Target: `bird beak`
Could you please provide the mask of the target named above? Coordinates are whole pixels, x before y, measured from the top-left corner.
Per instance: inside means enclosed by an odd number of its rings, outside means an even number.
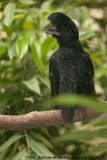
[[[49,34],[56,35],[60,36],[60,33],[56,31],[55,27],[51,27],[53,28],[48,28],[44,30],[44,32]]]

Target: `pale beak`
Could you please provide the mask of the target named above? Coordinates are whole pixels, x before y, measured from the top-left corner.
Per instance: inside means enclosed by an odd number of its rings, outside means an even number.
[[[43,31],[49,34],[57,35],[60,36],[60,33],[56,31],[55,27],[53,26],[52,28],[48,28]]]

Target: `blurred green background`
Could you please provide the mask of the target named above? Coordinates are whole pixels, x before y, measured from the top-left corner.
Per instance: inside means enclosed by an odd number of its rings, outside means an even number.
[[[88,0],[84,1],[60,0],[10,0],[1,0],[0,3],[0,114],[15,115],[19,115],[31,112],[36,110],[38,111],[53,110],[50,106],[50,85],[48,75],[49,59],[51,55],[58,47],[56,40],[52,37],[45,34],[43,30],[51,25],[47,19],[50,13],[59,11],[64,13],[70,17],[77,25],[79,29],[81,43],[83,47],[89,54],[94,64],[95,72],[95,86],[98,98],[103,101],[107,101],[107,2],[104,0],[94,0],[96,1]],[[107,156],[107,121],[99,119],[84,122],[80,122],[70,125],[64,125],[45,127],[38,128],[25,131],[0,131],[0,160],[25,160],[27,156],[31,156],[31,154],[42,156],[64,155],[73,156]]]

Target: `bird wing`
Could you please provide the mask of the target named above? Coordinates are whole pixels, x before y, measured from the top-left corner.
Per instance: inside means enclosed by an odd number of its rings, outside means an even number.
[[[80,55],[82,56],[78,58],[76,63],[77,69],[78,80],[77,85],[77,93],[79,94],[94,95],[95,95],[94,82],[94,69],[93,64],[90,58],[90,57],[87,52],[84,51],[82,55]]]
[[[49,66],[49,77],[51,84],[51,97],[54,97],[59,94],[59,83],[60,77],[59,79],[60,75],[58,66],[58,62],[57,53],[56,51],[55,54],[54,52],[50,59]]]
[[[63,61],[59,64],[61,64],[60,69],[61,67],[60,74],[60,81],[59,94],[70,93],[76,93],[77,87],[77,76],[76,72],[75,59],[72,60],[72,57],[71,59],[69,55],[68,58],[64,58],[60,59]],[[62,114],[63,119],[68,123],[71,123],[73,118],[75,109],[75,105],[71,107],[67,106],[63,105],[65,106],[60,106],[60,107]]]
[[[93,81],[94,75],[94,70],[92,62],[88,54],[89,53],[83,52],[83,54],[80,54],[77,59],[77,57],[73,56],[73,58],[69,56],[69,58],[65,58],[63,59],[61,65],[63,66],[59,67],[63,70],[60,70],[60,81],[59,94],[67,93],[80,94],[94,95],[95,94],[94,83],[94,79]],[[62,110],[62,115],[65,121],[68,122],[72,122],[73,117],[75,109],[75,105],[71,108],[68,106],[60,106],[61,112]],[[86,113],[84,111],[84,109],[81,109],[81,106],[80,109],[83,113],[83,117]]]

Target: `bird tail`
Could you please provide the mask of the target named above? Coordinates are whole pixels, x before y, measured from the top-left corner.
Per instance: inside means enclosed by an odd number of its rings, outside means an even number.
[[[73,108],[69,107],[66,107],[62,106],[60,107],[62,114],[62,116],[65,122],[68,123],[72,123],[75,109],[77,107],[71,107]]]

